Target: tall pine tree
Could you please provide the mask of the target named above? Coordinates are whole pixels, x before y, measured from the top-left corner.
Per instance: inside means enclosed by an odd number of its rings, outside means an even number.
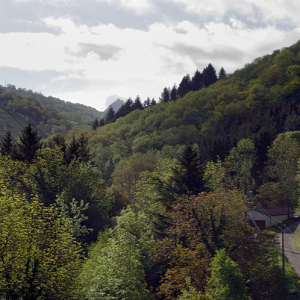
[[[112,106],[110,105],[107,112],[105,116],[105,123],[107,124],[113,122],[115,119],[115,112]]]
[[[218,79],[221,79],[226,78],[227,75],[225,70],[222,66],[218,74]]]
[[[182,97],[187,93],[190,91],[191,91],[191,80],[189,75],[187,74],[188,75],[184,76],[180,84],[179,85],[177,92],[177,94],[181,97]]]
[[[38,149],[39,150],[42,146],[41,140],[42,136],[38,136],[37,130],[33,129],[30,123],[21,131],[21,132],[19,136],[19,140],[17,143],[17,158],[21,160],[31,162],[34,157]]]
[[[170,101],[170,91],[169,89],[165,87],[162,92],[161,94],[160,101],[160,102],[164,102],[166,103]]]
[[[0,144],[0,152],[2,156],[8,155],[12,155],[14,146],[11,133],[10,131],[6,131],[6,132],[5,136],[1,139]]]
[[[133,109],[136,110],[134,109],[138,109],[142,110],[143,109],[143,105],[142,104],[139,96],[137,96],[134,102]]]
[[[191,87],[193,91],[197,91],[203,88],[203,77],[201,73],[197,70],[194,75],[191,82]]]
[[[203,165],[201,163],[196,150],[195,151],[191,145],[186,146],[182,155],[178,158],[179,164],[178,168],[173,170],[174,176],[173,174],[173,179],[175,186],[176,191],[180,194],[184,194],[191,193],[195,195],[204,190],[204,183],[203,179],[204,171]]]
[[[170,99],[171,101],[175,101],[177,98],[177,88],[175,84],[174,84],[170,92]]]
[[[205,67],[202,73],[203,77],[203,81],[204,87],[208,87],[209,86],[217,81],[217,77],[215,68],[211,65],[213,64],[209,64],[206,68]]]

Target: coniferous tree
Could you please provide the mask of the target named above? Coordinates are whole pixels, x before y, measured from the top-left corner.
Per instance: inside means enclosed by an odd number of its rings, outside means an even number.
[[[68,164],[73,160],[71,159],[75,159],[79,157],[79,143],[77,139],[76,139],[74,135],[73,135],[72,139],[70,143],[67,148],[66,153],[66,163]]]
[[[67,149],[65,138],[62,134],[59,133],[57,134],[52,137],[52,141],[54,144],[54,146],[59,147],[60,147],[65,155],[66,151],[66,147]]]
[[[115,115],[115,120],[119,119],[117,118],[124,117],[126,115],[125,110],[125,104],[123,104],[118,110]]]
[[[203,182],[204,169],[201,163],[197,153],[191,145],[185,147],[183,154],[179,158],[179,168],[173,170],[174,173],[173,178],[177,192],[180,194],[185,194],[189,193],[196,194],[204,190],[204,180]]]
[[[92,127],[94,131],[95,130],[96,130],[99,125],[99,122],[97,118],[93,121]]]
[[[85,134],[81,134],[78,140],[78,157],[80,161],[87,162],[90,160],[91,156],[89,152],[88,143],[88,138],[83,135]]]
[[[137,96],[134,102],[133,107],[134,111],[135,109],[139,109],[142,110],[143,108],[141,101],[139,96]]]
[[[193,91],[197,91],[203,88],[203,77],[201,73],[197,70],[194,75],[191,82],[191,86]]]
[[[203,79],[204,88],[209,86],[217,81],[217,77],[215,68],[211,65],[213,64],[209,64],[206,68],[205,67],[202,73]]]
[[[19,140],[17,143],[17,157],[18,159],[26,161],[31,162],[35,155],[37,151],[38,150],[42,147],[42,143],[40,142],[42,137],[38,135],[37,131],[32,128],[30,122],[21,132],[19,136]]]
[[[99,123],[99,127],[101,127],[105,125],[105,119],[103,118],[101,119],[100,119]]]
[[[177,89],[176,84],[174,84],[170,92],[170,99],[171,101],[175,101],[177,98]]]
[[[115,119],[115,112],[112,106],[110,105],[107,112],[105,116],[105,123],[107,124],[113,122]]]
[[[151,105],[151,101],[149,97],[147,97],[147,98],[144,102],[144,108],[149,107]]]
[[[218,79],[221,79],[226,78],[227,75],[225,70],[222,66],[218,74]]]
[[[151,101],[151,106],[152,106],[156,104],[156,101],[153,97]]]
[[[129,114],[134,108],[134,103],[132,99],[130,98],[125,102],[124,107],[124,111],[125,115]]]
[[[184,76],[180,84],[179,85],[177,92],[177,94],[181,97],[182,97],[191,90],[191,80],[189,75],[187,74],[188,75]]]
[[[1,139],[0,144],[0,152],[2,156],[8,155],[12,155],[13,153],[14,144],[12,138],[11,132],[7,130],[5,136]]]
[[[170,91],[169,89],[165,87],[162,92],[161,95],[160,100],[159,98],[160,102],[164,102],[166,103],[170,101]]]

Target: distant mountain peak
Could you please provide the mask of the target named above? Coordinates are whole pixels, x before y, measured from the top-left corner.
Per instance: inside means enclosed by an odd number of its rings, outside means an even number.
[[[114,110],[116,113],[124,103],[124,101],[119,99],[117,99],[117,100],[110,104],[109,106],[111,106]],[[106,113],[107,112],[109,107],[104,111]]]

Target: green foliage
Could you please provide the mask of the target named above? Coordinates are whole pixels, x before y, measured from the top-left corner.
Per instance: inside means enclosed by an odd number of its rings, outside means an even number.
[[[0,266],[1,270],[0,277],[0,297],[4,299],[65,299],[75,297],[76,278],[80,271],[82,260],[80,245],[74,239],[71,234],[67,225],[62,217],[56,214],[54,206],[46,207],[36,198],[32,198],[30,203],[24,197],[9,191],[5,186],[1,185],[0,200]]]
[[[228,156],[225,161],[226,166],[230,171],[230,175],[231,175],[228,179],[230,185],[232,184],[231,188],[235,188],[241,191],[245,194],[254,187],[254,183],[251,174],[256,158],[256,151],[254,143],[249,139],[242,139],[237,143],[237,147],[232,148]]]
[[[268,152],[268,158],[266,172],[266,181],[259,189],[260,199],[269,206],[281,206],[291,210],[296,207],[298,200],[298,183],[296,178],[298,170],[297,163],[300,155],[299,132],[291,133],[292,132],[279,135],[277,139],[276,138]]]
[[[208,298],[200,292],[199,292],[190,284],[191,279],[192,278],[188,277],[186,279],[187,286],[188,288],[181,291],[182,294],[178,297],[178,300],[205,300]]]
[[[109,214],[113,207],[113,198],[104,185],[101,172],[95,167],[90,164],[83,163],[75,159],[68,166],[64,162],[64,155],[60,148],[51,149],[45,148],[38,151],[36,158],[30,165],[24,162],[14,161],[8,157],[1,158],[0,177],[10,189],[26,195],[27,199],[31,199],[33,195],[38,195],[41,200],[47,207],[57,203],[58,207],[70,224],[74,225],[73,231],[76,237],[80,237],[80,241],[90,242],[96,239],[99,230],[103,229],[109,223]],[[88,229],[89,234],[85,237],[86,229]]]
[[[100,235],[98,240],[90,252],[89,258],[86,262],[81,278],[83,291],[88,299],[150,299],[155,299],[150,293],[146,286],[145,275],[142,262],[145,262],[146,250],[152,249],[153,237],[151,223],[147,217],[141,212],[136,213],[130,207],[121,213],[117,220],[117,224],[114,229]]]
[[[247,294],[246,284],[243,279],[241,272],[239,270],[237,263],[231,260],[227,254],[225,249],[220,249],[222,250],[217,251],[215,256],[212,261],[210,270],[211,272],[211,276],[207,283],[206,287],[206,291],[208,299],[215,300],[221,300],[225,299],[232,300],[249,300],[251,299]]]
[[[225,185],[226,168],[224,167],[222,162],[218,156],[218,160],[215,164],[213,161],[208,162],[205,169],[204,174],[204,179],[206,187],[210,190],[214,190],[218,188],[224,187]]]
[[[139,205],[145,209],[154,212],[158,212],[164,214],[167,207],[174,201],[176,193],[172,185],[173,168],[176,168],[177,160],[164,158],[160,160],[152,173],[148,171],[141,173],[141,177],[136,186],[136,191],[135,198]]]
[[[245,212],[242,194],[250,190],[259,191],[260,200],[266,205],[296,206],[297,200],[297,162],[299,158],[300,98],[300,42],[289,48],[277,51],[255,60],[230,76],[221,68],[218,81],[214,68],[210,65],[191,79],[188,75],[184,77],[178,88],[166,89],[165,100],[158,104],[147,99],[143,108],[139,96],[133,101],[129,98],[117,113],[95,125],[93,131],[75,127],[65,135],[55,135],[44,143],[45,148],[36,151],[33,158],[26,161],[15,161],[4,155],[0,161],[0,179],[11,193],[24,196],[29,205],[38,197],[46,211],[51,210],[68,228],[68,232],[85,245],[100,236],[91,251],[81,277],[83,294],[89,299],[153,299],[150,290],[165,299],[205,299],[205,284],[212,272],[211,283],[207,288],[212,299],[235,297],[230,291],[230,275],[237,280],[242,300],[245,296],[244,283],[247,282],[247,291],[253,299],[270,299],[275,295],[283,295],[279,269],[275,260],[273,240],[250,227],[243,217]],[[66,132],[76,124],[89,121],[77,113],[67,118],[56,111],[45,107],[37,101],[38,95],[22,97],[13,90],[0,88],[0,127],[0,135],[10,130],[13,138],[29,120],[42,136],[59,132]],[[7,135],[2,141],[3,154],[8,154],[11,142]],[[155,249],[152,253],[153,263],[148,253],[155,241]],[[13,119],[22,125],[10,129]],[[113,219],[129,203],[133,206],[124,210],[121,215]],[[212,259],[218,266],[209,268]],[[115,229],[106,229],[116,221]],[[212,193],[199,193],[206,188]],[[219,251],[226,248],[226,257]],[[212,284],[221,278],[221,285]],[[239,191],[220,190],[225,187]],[[219,276],[225,265],[225,272]],[[189,194],[185,199],[182,194]]]
[[[76,126],[88,129],[92,122],[86,119],[84,120],[83,124],[79,124],[75,116],[60,112],[52,107],[49,107],[51,102],[42,104],[40,101],[47,98],[38,93],[34,93],[29,90],[16,89],[13,85],[10,85],[6,88],[0,87],[0,137],[3,137],[6,131],[10,130],[13,138],[17,139],[18,135],[22,128],[26,126],[30,120],[32,126],[39,131],[39,134],[44,137],[57,133],[65,133],[73,127]],[[81,107],[81,112],[83,115],[85,106],[77,104]],[[63,100],[56,99],[55,101],[65,104]],[[99,115],[99,111],[95,117]],[[69,104],[76,106],[76,104]],[[77,109],[77,115],[79,110]]]
[[[37,151],[42,148],[42,144],[40,141],[42,137],[38,135],[37,131],[32,128],[30,122],[21,132],[19,136],[19,141],[17,142],[16,155],[18,159],[26,161],[30,163],[33,159],[35,156]]]
[[[277,263],[277,250],[275,246],[275,240],[252,227],[244,217],[247,209],[240,192],[219,189],[211,192],[179,199],[171,208],[171,214],[172,224],[165,229],[165,235],[156,242],[152,258],[160,264],[163,275],[158,288],[158,295],[166,299],[175,299],[183,289],[187,289],[186,277],[190,277],[192,286],[198,291],[203,293],[209,276],[209,267],[211,260],[220,249],[225,248],[231,259],[237,264],[243,279],[247,284],[249,295],[254,299],[271,299],[275,295],[284,293],[282,285],[277,283],[281,280],[281,271]]]
[[[8,155],[12,155],[13,153],[14,148],[14,144],[12,138],[11,132],[9,131],[7,131],[4,137],[1,139],[0,144],[0,152],[2,156]]]
[[[40,102],[44,106],[46,106],[55,110],[61,113],[65,116],[70,120],[74,121],[79,114],[83,121],[84,122],[89,123],[89,120],[93,120],[96,118],[100,118],[104,116],[104,113],[102,113],[93,108],[82,104],[76,103],[67,102],[51,96],[46,97],[43,94],[20,88],[16,89],[14,85],[8,85],[7,90],[11,91],[16,92],[20,95],[25,98],[27,97],[31,97],[35,99]]]
[[[178,167],[173,169],[173,175],[171,179],[174,183],[174,186],[178,194],[189,194],[187,193],[197,194],[202,191],[203,191],[204,187],[203,178],[203,166],[202,166],[196,150],[191,146],[186,146],[182,154],[178,160]]]

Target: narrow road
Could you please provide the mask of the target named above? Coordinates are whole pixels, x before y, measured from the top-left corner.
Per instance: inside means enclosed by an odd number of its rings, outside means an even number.
[[[293,269],[300,279],[300,254],[297,249],[294,243],[294,239],[296,235],[297,231],[299,231],[300,229],[300,222],[295,222],[295,223],[287,227],[284,231],[284,252],[285,256]],[[279,233],[280,249],[282,249],[282,237]]]

